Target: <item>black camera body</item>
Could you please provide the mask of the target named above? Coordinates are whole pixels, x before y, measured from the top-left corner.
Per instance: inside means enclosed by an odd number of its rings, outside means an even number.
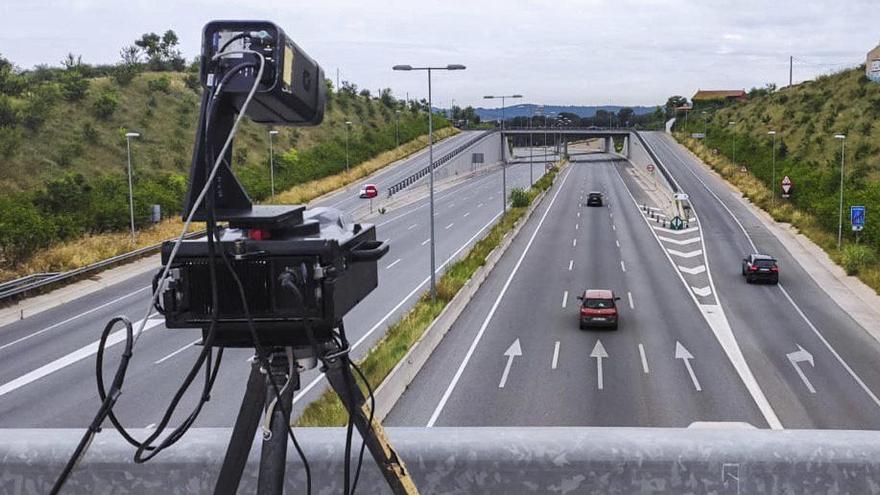
[[[217,84],[215,75],[244,62],[254,62],[256,67],[241,70],[224,85],[224,93],[230,95],[236,111],[240,111],[243,103],[254,82],[259,64],[259,56],[247,53],[233,53],[215,60],[214,56],[221,52],[251,50],[261,53],[265,60],[264,72],[253,101],[247,109],[248,118],[259,123],[282,125],[319,125],[323,119],[326,88],[324,73],[320,66],[286,35],[280,27],[268,21],[211,21],[204,27],[200,76],[203,87],[207,89]]]
[[[218,292],[215,345],[226,347],[254,347],[244,306],[233,276],[221,260],[219,250],[228,258],[244,289],[251,321],[258,334],[262,346],[309,346],[313,337],[319,343],[331,338],[330,332],[346,314],[378,285],[377,260],[389,250],[388,244],[376,242],[375,225],[349,224],[338,210],[327,208],[304,209],[301,205],[283,224],[272,226],[231,222],[230,227],[222,230],[216,244],[215,268]],[[207,330],[211,323],[213,311],[209,252],[206,238],[183,241],[171,267],[172,276],[163,294],[162,303],[167,328],[200,328]],[[169,241],[162,245],[162,262],[168,263],[174,243]]]

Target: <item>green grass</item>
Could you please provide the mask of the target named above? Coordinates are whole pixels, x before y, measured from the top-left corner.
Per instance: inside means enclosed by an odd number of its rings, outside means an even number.
[[[359,364],[370,384],[374,387],[381,383],[451,300],[472,276],[478,268],[484,265],[489,254],[500,245],[502,239],[526,213],[529,204],[540,192],[549,188],[557,172],[556,168],[546,174],[526,193],[529,201],[526,206],[510,208],[484,238],[477,242],[464,258],[450,266],[437,283],[437,298],[433,302],[426,292],[408,313],[389,327],[385,335]],[[346,424],[349,417],[334,391],[326,391],[320,398],[308,405],[297,422],[297,426],[341,426]],[[362,389],[366,392],[363,382],[358,382]]]

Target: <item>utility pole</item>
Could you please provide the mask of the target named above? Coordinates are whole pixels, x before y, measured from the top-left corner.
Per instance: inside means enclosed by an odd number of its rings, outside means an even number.
[[[772,200],[775,205],[776,192],[775,169],[776,143],[776,131],[772,130],[767,133],[772,136],[773,141],[772,148],[772,171],[771,180]]]
[[[789,87],[792,86],[793,82],[793,56],[790,56],[790,61],[789,80]]]
[[[841,141],[841,164],[840,181],[839,204],[839,220],[837,246],[838,250],[840,250],[842,242],[842,220],[844,188],[844,169],[845,147],[845,142],[846,136],[842,134],[838,134],[833,137]]]

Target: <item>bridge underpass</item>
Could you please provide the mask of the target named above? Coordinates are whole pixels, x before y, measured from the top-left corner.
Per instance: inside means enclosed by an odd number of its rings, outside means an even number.
[[[534,146],[540,146],[548,141],[552,142],[557,151],[568,155],[568,142],[592,139],[602,139],[604,144],[603,151],[607,153],[616,152],[613,143],[615,138],[623,140],[623,147],[621,153],[629,159],[633,131],[626,129],[570,128],[505,128],[502,132],[502,136],[506,144],[513,142],[515,146],[529,147],[529,141]]]

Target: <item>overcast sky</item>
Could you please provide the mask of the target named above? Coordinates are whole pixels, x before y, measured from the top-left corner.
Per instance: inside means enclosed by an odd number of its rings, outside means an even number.
[[[864,61],[866,52],[880,41],[878,0],[753,0],[731,1],[703,0],[544,0],[536,1],[486,0],[425,2],[414,0],[351,1],[239,0],[233,2],[193,0],[63,0],[1,0],[0,5],[0,53],[25,69],[42,62],[58,65],[68,51],[80,55],[89,63],[116,63],[120,49],[145,32],[175,29],[181,40],[181,49],[189,60],[198,52],[202,25],[212,19],[268,19],[278,24],[324,68],[327,76],[335,80],[337,67],[343,79],[373,90],[389,86],[397,96],[426,97],[425,74],[390,71],[393,64],[431,65],[465,64],[467,71],[435,74],[434,81],[434,106],[464,105],[487,106],[482,95],[523,93],[523,102],[554,104],[599,104],[650,105],[662,103],[672,94],[691,96],[696,89],[746,89],[768,83],[787,84],[789,55],[795,55],[794,79],[798,81]]]

